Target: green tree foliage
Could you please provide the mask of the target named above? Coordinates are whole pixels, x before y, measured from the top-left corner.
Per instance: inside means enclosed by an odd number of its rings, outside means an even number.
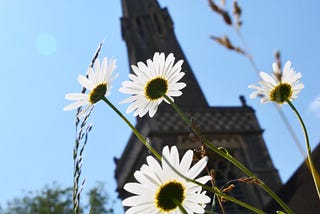
[[[106,191],[103,184],[100,184],[99,187],[94,188],[89,191],[88,195],[90,200],[89,203],[90,214],[113,214],[114,212],[113,208],[112,207],[113,202],[111,201],[110,200]],[[105,206],[109,205],[108,206],[108,207]]]
[[[73,203],[72,199],[73,189],[71,188],[62,188],[58,185],[54,183],[54,184],[50,186],[46,185],[41,191],[33,192],[27,192],[24,196],[15,198],[7,202],[7,207],[0,209],[0,214],[73,214]],[[83,206],[89,210],[90,210],[90,214],[113,214],[114,212],[107,193],[104,189],[104,185],[100,185],[99,184],[100,188],[94,188],[88,191],[88,203]],[[89,213],[89,212],[81,208],[80,213]],[[105,207],[108,205],[110,207]]]

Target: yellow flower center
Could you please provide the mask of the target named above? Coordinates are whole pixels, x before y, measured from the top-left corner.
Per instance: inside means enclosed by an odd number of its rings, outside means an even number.
[[[168,89],[168,81],[161,77],[158,77],[151,80],[146,84],[144,92],[145,93],[145,97],[151,101],[159,99],[162,95],[167,93]]]
[[[291,98],[292,94],[293,94],[291,85],[287,83],[281,83],[275,87],[270,93],[270,100],[275,102],[279,104],[282,104]]]
[[[178,207],[177,203],[178,203],[182,204],[185,198],[185,188],[182,183],[174,180],[161,185],[155,195],[155,203],[157,208],[164,212],[168,212],[177,208]]]
[[[102,83],[98,85],[89,93],[89,102],[92,104],[94,104],[104,98],[105,95],[107,90],[107,85],[106,83]]]

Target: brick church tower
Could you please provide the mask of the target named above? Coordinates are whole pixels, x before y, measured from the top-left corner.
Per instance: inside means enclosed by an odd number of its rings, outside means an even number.
[[[157,0],[122,0],[123,17],[121,18],[122,36],[126,43],[130,65],[135,64],[139,61],[145,61],[153,56],[154,52],[174,53],[176,60],[183,59],[184,61],[182,69],[186,74],[181,81],[187,83],[187,87],[183,89],[183,95],[174,100],[190,118],[194,118],[201,130],[215,147],[225,147],[236,159],[240,161],[275,191],[281,187],[281,181],[277,171],[274,167],[262,136],[263,131],[260,127],[253,109],[246,105],[244,98],[240,96],[241,106],[213,107],[209,106],[188,62],[174,34],[173,22],[166,8],[161,8]],[[181,156],[186,149],[198,149],[201,144],[190,137],[190,130],[168,104],[162,103],[153,119],[146,115],[142,118],[137,118],[136,127],[144,137],[149,138],[153,147],[160,153],[164,145],[177,145]],[[115,160],[116,164],[115,175],[117,182],[117,191],[121,199],[128,197],[128,193],[122,188],[128,181],[134,181],[133,173],[145,163],[145,157],[150,154],[143,144],[132,134],[120,158]],[[208,167],[216,171],[216,185],[220,186],[233,179],[242,177],[245,175],[228,162],[213,153],[209,153],[209,160]],[[235,197],[259,208],[268,203],[270,199],[260,188],[252,184],[237,184],[231,194]],[[223,205],[227,213],[248,213],[250,211],[228,202]]]

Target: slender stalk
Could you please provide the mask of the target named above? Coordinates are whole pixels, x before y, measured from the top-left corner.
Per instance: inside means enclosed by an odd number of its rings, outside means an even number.
[[[185,122],[192,130],[201,140],[203,143],[216,153],[229,161],[247,175],[256,179],[261,180],[247,168],[237,160],[232,157],[225,149],[220,149],[215,147],[211,144],[209,142],[201,133],[199,130],[198,130],[193,126],[192,126],[191,122],[181,109],[166,95],[164,94],[163,96],[171,105]],[[259,185],[283,208],[289,214],[293,214],[293,211],[275,194],[267,185],[262,182]]]
[[[188,181],[196,184],[200,186],[204,189],[214,193],[215,194],[221,198],[223,198],[234,203],[246,208],[258,214],[264,214],[266,213],[261,210],[248,204],[233,197],[224,193],[219,189],[216,187],[212,187],[212,188],[197,181],[189,178],[183,175],[179,172],[174,169],[175,172],[180,176]]]
[[[286,116],[283,111],[278,104],[273,102],[273,106],[274,105],[276,109],[283,121],[288,130],[292,137],[302,157],[305,159],[305,153],[303,148],[303,144],[301,143],[300,142],[294,130]]]
[[[293,110],[297,117],[303,130],[306,146],[307,153],[307,157],[308,163],[313,179],[315,186],[319,198],[320,200],[320,184],[318,174],[314,165],[312,158],[312,153],[308,135],[306,127],[302,118],[298,111],[295,107],[290,100],[287,99],[286,101],[289,105],[292,110]]]
[[[249,49],[249,48],[239,28],[235,28],[235,30],[242,43],[244,47],[246,55],[245,53],[246,58],[247,57],[251,64],[253,68],[255,73],[259,76],[259,70],[256,64],[254,59],[251,55]]]
[[[181,204],[179,200],[175,199],[173,199],[173,203],[174,202],[176,206],[178,206],[180,210],[183,214],[187,214],[187,212],[183,206]]]
[[[125,122],[131,129],[140,141],[155,155],[157,159],[161,160],[161,156],[147,141],[133,125],[127,119],[106,97],[104,97],[103,100],[106,104],[110,106],[112,109],[113,110],[119,115],[121,119],[125,121]]]
[[[158,160],[159,160],[163,159],[170,167],[176,173],[187,181],[192,182],[202,187],[207,190],[217,194],[218,195],[237,204],[246,208],[256,213],[261,214],[265,214],[264,212],[248,204],[223,193],[219,190],[218,192],[216,188],[211,188],[201,183],[187,177],[183,175],[172,166],[170,162],[160,155],[147,141],[140,133],[114,105],[105,97],[104,96],[103,100],[109,107],[117,113],[120,118],[124,120],[126,124],[130,127],[133,132],[142,143],[153,153]],[[183,206],[181,211],[184,212],[184,210]],[[181,204],[177,206],[179,206],[179,208],[181,208]],[[187,119],[185,122],[189,121]]]
[[[250,210],[258,214],[267,214],[261,210],[246,203],[230,196],[226,194],[221,192],[220,190],[215,188],[215,194],[216,194],[221,197],[232,202],[237,204]]]

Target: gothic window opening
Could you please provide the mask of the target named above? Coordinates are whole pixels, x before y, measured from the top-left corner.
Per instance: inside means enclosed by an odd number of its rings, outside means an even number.
[[[162,25],[161,24],[158,18],[158,15],[156,14],[154,14],[153,17],[155,23],[156,29],[158,34],[162,35],[163,33]]]

